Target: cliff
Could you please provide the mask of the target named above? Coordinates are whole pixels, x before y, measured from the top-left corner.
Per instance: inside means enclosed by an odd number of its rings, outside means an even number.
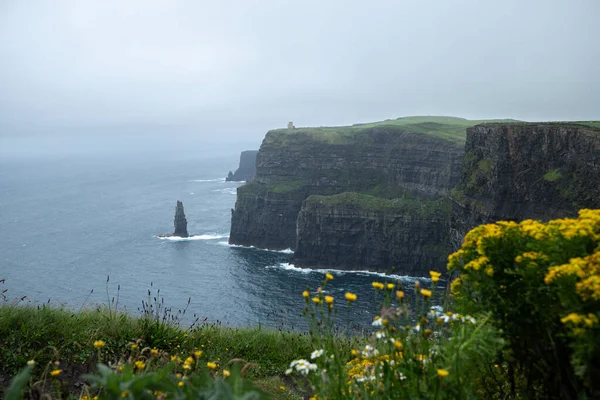
[[[600,126],[595,123],[521,123],[517,124],[487,124],[475,126],[467,130],[464,167],[460,183],[452,193],[452,197],[455,202],[453,227],[459,240],[468,229],[478,224],[505,219],[512,220],[535,219],[546,220],[576,215],[579,208],[600,208]]]
[[[304,200],[311,195],[330,195],[346,192],[360,192],[383,198],[419,196],[428,199],[434,199],[447,194],[460,178],[460,166],[462,162],[462,143],[458,140],[452,140],[411,132],[402,126],[384,125],[372,127],[354,127],[347,129],[341,128],[278,130],[268,132],[261,146],[257,159],[257,174],[252,182],[239,188],[235,208],[232,212],[230,243],[274,249],[296,248],[297,238],[297,219]]]
[[[258,152],[257,150],[249,150],[241,152],[240,159],[238,168],[233,174],[231,170],[226,178],[226,181],[245,181],[247,182],[253,179],[256,173],[256,159]]]
[[[403,274],[423,276],[429,269],[443,266],[452,249],[449,241],[451,204],[448,199],[433,200],[381,199],[372,196],[354,193],[344,193],[332,196],[310,196],[305,202],[298,216],[298,244],[294,257],[294,262],[297,266],[328,267],[356,270],[364,269],[374,271],[399,272]]]

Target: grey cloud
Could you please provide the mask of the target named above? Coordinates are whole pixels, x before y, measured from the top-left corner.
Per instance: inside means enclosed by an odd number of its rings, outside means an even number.
[[[278,1],[141,1],[28,1],[8,0],[0,3],[0,127],[3,133],[25,127],[171,123],[243,132],[246,125],[260,133],[293,119],[299,126],[344,124],[418,114],[463,116],[468,118],[509,117],[531,120],[552,119],[600,119],[600,23],[600,4],[597,0],[501,1],[434,0],[406,1]]]

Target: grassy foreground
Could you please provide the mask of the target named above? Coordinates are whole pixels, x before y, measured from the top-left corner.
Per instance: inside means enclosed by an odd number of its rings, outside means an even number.
[[[308,334],[257,328],[234,328],[217,325],[203,325],[187,330],[149,318],[135,317],[101,308],[76,312],[44,306],[39,307],[3,305],[0,310],[0,388],[7,388],[11,379],[31,360],[35,360],[32,382],[37,382],[29,392],[33,399],[44,393],[56,396],[58,381],[62,398],[79,398],[85,385],[81,375],[95,372],[99,354],[93,343],[101,339],[104,343],[101,356],[102,361],[115,363],[155,349],[162,354],[184,357],[198,351],[202,352],[202,360],[216,362],[218,371],[228,368],[228,362],[233,359],[248,361],[245,372],[258,388],[274,394],[276,398],[289,399],[303,398],[302,383],[283,374],[291,361],[313,350]],[[51,370],[61,370],[59,380],[51,379]]]

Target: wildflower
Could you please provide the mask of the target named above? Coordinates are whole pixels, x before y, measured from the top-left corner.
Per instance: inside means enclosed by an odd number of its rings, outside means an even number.
[[[308,299],[310,295],[309,291],[305,290],[302,294],[305,299]]]
[[[448,376],[449,375],[449,371],[448,371],[444,369],[438,369],[437,372],[438,376],[443,378],[444,377]]]
[[[430,290],[425,289],[421,289],[421,294],[425,297],[431,297],[432,293]]]
[[[380,282],[372,282],[372,286],[376,289],[382,289],[384,288],[384,284]]]
[[[311,359],[314,359],[319,357],[323,354],[324,350],[322,349],[318,349],[320,350],[316,350],[311,353]]]
[[[203,352],[199,350],[195,350],[197,351],[194,351],[194,355],[196,358],[200,358],[202,356]]]
[[[434,283],[438,282],[441,275],[441,273],[436,271],[430,271],[430,275],[433,283]]]
[[[132,345],[131,343],[131,348],[132,350],[136,350],[138,347],[138,345],[134,343]]]
[[[129,394],[129,390],[127,389],[125,390],[121,393],[121,398],[124,398],[128,396]]]
[[[50,370],[50,374],[52,377],[56,377],[61,374],[62,370],[60,369],[55,369],[51,371]]]
[[[183,387],[184,386],[184,382],[183,381],[179,381],[178,383],[178,387]]]
[[[290,367],[286,372],[286,374],[287,374],[291,373],[293,368],[294,368],[299,372],[307,376],[310,371],[314,371],[318,368],[316,364],[313,364],[303,359],[299,359],[301,360],[295,360],[291,362]]]
[[[285,391],[285,387],[283,386],[278,387],[281,389],[279,390]]]
[[[393,290],[395,286],[393,283],[388,283],[386,286],[387,289],[389,290]]]
[[[187,371],[187,370],[191,370],[192,368],[192,366],[190,364],[186,363],[184,363],[183,368],[183,369]]]
[[[379,331],[375,333],[377,339],[380,339],[385,338],[385,333],[383,331]]]
[[[183,375],[180,373],[176,373],[176,377],[179,379],[181,379]]]
[[[374,321],[373,320],[372,326],[382,326],[382,318],[378,316],[375,316]]]
[[[322,300],[318,297],[314,297],[312,300],[315,304],[319,304],[321,301]]]
[[[119,365],[117,368],[118,371],[121,372],[124,370],[124,366],[123,365]]]
[[[331,296],[325,296],[325,300],[327,304],[332,305],[334,301],[334,298]]]
[[[403,346],[402,342],[401,342],[398,340],[394,340],[393,343],[396,349],[398,350],[402,350]]]
[[[105,341],[101,340],[95,340],[93,344],[94,348],[99,349],[105,347]]]
[[[353,356],[357,356],[359,353],[359,351],[355,349],[353,349],[352,348],[351,353]]]
[[[350,302],[356,301],[358,295],[348,292],[345,294],[345,298]]]
[[[373,356],[377,356],[379,353],[379,351],[371,346],[372,345],[366,345],[363,351],[362,350],[362,355],[366,358],[372,357]]]
[[[190,356],[191,357],[187,357],[185,361],[186,364],[192,364],[194,363],[194,359]]]
[[[35,360],[29,360],[27,363],[28,366],[34,366],[35,364]]]
[[[217,368],[217,364],[213,362],[207,362],[207,364],[206,364],[208,368],[213,369],[213,370]]]
[[[403,300],[404,298],[404,292],[399,290],[400,291],[396,291],[396,298],[399,300]]]
[[[334,278],[332,274],[328,273],[326,275],[326,280],[333,280]]]
[[[145,367],[145,363],[143,361],[139,360],[135,362],[135,367],[139,369],[144,369]]]
[[[151,355],[155,356],[158,355],[159,352],[158,351],[156,348],[154,348],[150,350]]]

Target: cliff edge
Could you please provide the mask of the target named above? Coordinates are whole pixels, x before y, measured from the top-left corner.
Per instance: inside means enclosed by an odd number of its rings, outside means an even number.
[[[256,158],[259,150],[248,150],[241,152],[239,164],[238,169],[232,174],[231,170],[226,178],[226,181],[245,181],[247,182],[253,179],[256,173]]]

